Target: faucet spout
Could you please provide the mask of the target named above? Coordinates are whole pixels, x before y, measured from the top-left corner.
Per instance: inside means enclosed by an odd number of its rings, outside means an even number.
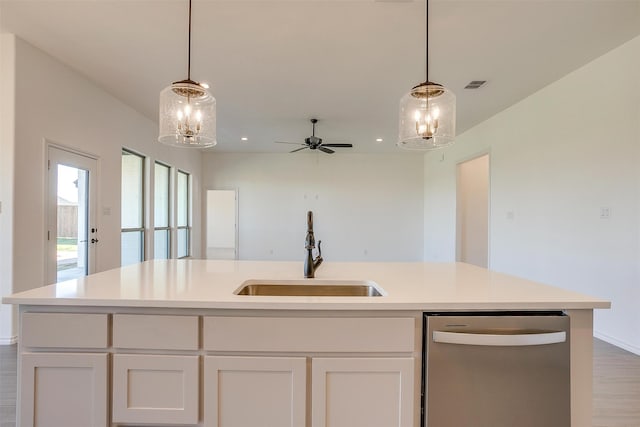
[[[321,241],[318,241],[318,255],[314,260],[313,255],[313,250],[315,247],[315,239],[313,229],[313,215],[312,211],[308,211],[307,216],[307,232],[305,240],[305,249],[307,250],[307,254],[304,265],[304,278],[314,278],[315,271],[323,261],[321,254]]]

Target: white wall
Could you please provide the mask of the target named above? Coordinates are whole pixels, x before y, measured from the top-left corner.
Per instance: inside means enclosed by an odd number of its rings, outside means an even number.
[[[595,328],[597,336],[640,354],[640,78],[640,38],[636,38],[459,136],[454,146],[443,152],[428,154],[425,159],[425,260],[453,260],[455,256],[455,216],[456,162],[476,153],[491,150],[491,181],[490,268],[611,300],[613,309],[596,311]],[[600,219],[601,208],[610,208],[610,219]]]
[[[238,189],[239,229],[239,259],[270,260],[298,260],[302,263],[305,255],[306,211],[314,211],[314,227],[316,242],[322,240],[323,258],[328,261],[423,261],[423,156],[402,154],[385,155],[338,153],[330,156],[322,153],[268,154],[237,154],[212,152],[205,155],[203,165],[203,188],[208,189]]]
[[[15,187],[13,205],[3,203],[3,210],[12,210],[14,239],[11,253],[13,272],[11,291],[18,292],[45,284],[45,183],[46,140],[96,156],[98,160],[98,237],[100,241],[97,251],[96,270],[101,271],[120,266],[120,204],[121,148],[128,147],[148,156],[150,164],[157,159],[193,174],[193,238],[194,256],[200,256],[200,153],[162,146],[155,142],[157,137],[157,125],[110,95],[78,73],[23,40],[10,36],[15,42],[15,142],[14,177]],[[12,146],[11,141],[2,140],[3,150]]]

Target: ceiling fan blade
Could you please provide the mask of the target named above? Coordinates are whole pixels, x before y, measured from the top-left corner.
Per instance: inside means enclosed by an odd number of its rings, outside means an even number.
[[[318,149],[326,153],[330,154],[335,153],[335,151],[328,148],[326,148],[323,146],[319,146]]]
[[[290,152],[290,153],[294,153],[308,148],[310,147],[305,146],[291,151]]]
[[[293,142],[277,141],[273,141],[276,143],[288,144],[297,145],[305,145],[307,144],[301,143]]]
[[[349,143],[330,143],[328,144],[322,144],[322,146],[327,147],[345,147],[349,148],[353,147],[353,145]]]

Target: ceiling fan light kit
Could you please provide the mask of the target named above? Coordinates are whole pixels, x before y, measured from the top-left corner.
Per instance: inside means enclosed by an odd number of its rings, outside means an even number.
[[[400,102],[399,127],[399,137],[397,145],[402,148],[410,150],[429,150],[448,146],[454,142],[455,134],[456,106],[455,95],[450,90],[439,84],[430,81],[428,76],[429,70],[428,38],[429,12],[428,0],[425,0],[426,27],[425,32],[425,70],[426,78],[424,82],[415,86],[406,94],[402,98]]]
[[[315,126],[318,121],[315,117],[309,120],[312,124],[312,136],[305,138],[304,143],[294,143],[290,142],[276,141],[276,143],[299,145],[303,146],[289,152],[294,153],[306,149],[315,150],[319,150],[330,155],[336,152],[328,147],[337,148],[350,148],[354,146],[349,143],[323,143],[323,139],[315,136]]]
[[[189,19],[188,77],[184,80],[174,82],[160,93],[159,110],[159,134],[158,141],[168,145],[183,147],[207,148],[216,145],[216,100],[208,91],[206,85],[191,80],[191,0],[189,0]]]

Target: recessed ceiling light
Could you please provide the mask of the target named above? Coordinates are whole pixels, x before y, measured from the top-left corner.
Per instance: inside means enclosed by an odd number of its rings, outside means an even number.
[[[382,138],[378,138],[377,137],[376,142],[381,142],[384,140]]]
[[[246,137],[241,137],[241,141],[248,141],[248,138]]]

